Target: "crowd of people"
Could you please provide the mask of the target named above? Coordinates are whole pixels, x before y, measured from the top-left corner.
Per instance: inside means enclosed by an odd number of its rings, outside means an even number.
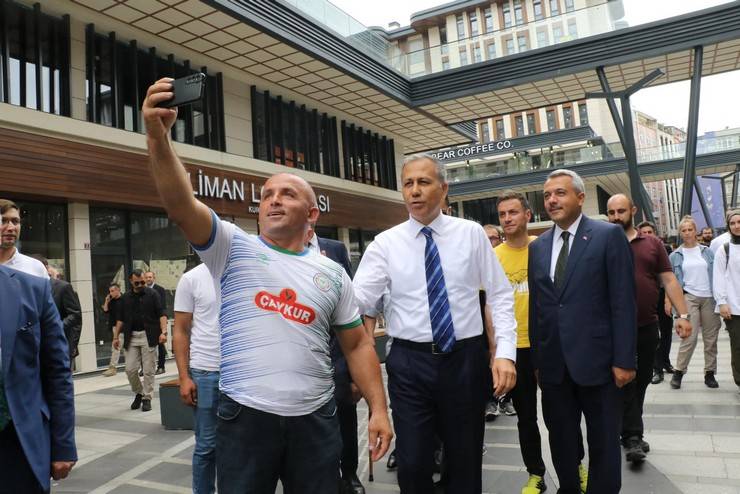
[[[552,171],[543,185],[544,206],[554,225],[536,238],[527,231],[533,213],[525,195],[513,190],[501,193],[496,207],[501,226],[481,225],[448,214],[446,168],[428,154],[410,155],[403,164],[400,185],[410,219],[378,235],[365,252],[353,277],[345,245],[315,235],[319,212],[315,194],[307,181],[289,172],[271,176],[262,187],[257,236],[221,219],[193,195],[189,178],[169,139],[178,111],[157,106],[172,96],[170,80],[162,79],[149,88],[143,107],[151,174],[167,213],[203,261],[182,275],[175,294],[172,342],[182,401],[194,409],[193,492],[274,493],[279,480],[285,493],[365,493],[358,475],[357,402],[363,398],[369,407],[368,442],[372,461],[380,461],[396,438],[392,461],[402,494],[434,493],[433,473],[443,470],[439,488],[449,494],[481,493],[485,422],[499,414],[516,415],[522,459],[529,475],[520,493],[539,494],[548,488],[537,409],[541,405],[560,494],[612,494],[621,490],[621,461],[642,462],[649,452],[642,419],[646,391],[669,371],[673,388],[679,388],[701,332],[705,351],[704,383],[717,389],[717,336],[723,319],[730,334],[733,377],[740,384],[740,210],[728,211],[726,239],[706,247],[691,216],[680,221],[681,245],[670,252],[651,223],[634,224],[637,209],[629,197],[618,193],[607,201],[607,223],[584,216],[585,185],[577,173],[563,168]],[[21,254],[14,245],[20,234],[20,209],[10,201],[1,201],[0,288],[0,437],[2,492],[48,492],[50,478],[65,478],[75,463],[74,406],[70,362],[79,339],[75,313],[63,312],[65,295],[56,296],[44,263]],[[103,305],[113,337],[109,375],[115,375],[121,346],[125,349],[126,372],[134,397],[131,408],[151,411],[154,375],[164,368],[164,347],[169,334],[164,295],[157,289],[154,273],[132,270],[128,290],[113,282]],[[392,342],[385,364],[393,427],[374,343],[375,319],[382,313]],[[668,357],[674,329],[681,341],[675,368]]]

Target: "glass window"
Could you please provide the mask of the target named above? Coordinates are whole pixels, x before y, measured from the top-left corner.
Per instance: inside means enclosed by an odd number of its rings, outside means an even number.
[[[552,16],[556,16],[560,14],[559,0],[550,0],[550,15]]]
[[[535,114],[533,113],[527,113],[527,120],[528,134],[533,134],[537,133],[536,125],[536,121]]]
[[[540,20],[544,18],[544,13],[542,4],[542,0],[533,0],[533,8],[534,12],[535,20]]]
[[[504,21],[504,27],[507,28],[511,27],[512,23],[512,20],[510,7],[509,0],[504,0],[503,4],[502,5],[502,10]]]
[[[459,47],[460,64],[461,66],[469,64],[468,63],[467,48],[465,47],[461,47],[460,49]]]
[[[441,48],[441,52],[443,55],[448,53],[448,44],[446,27],[442,25],[439,29],[440,42]]]
[[[510,37],[505,40],[506,51],[505,55],[510,55],[515,53],[515,47],[513,38]]]
[[[46,258],[50,266],[55,267],[64,280],[69,280],[67,241],[67,204],[54,204],[19,200],[14,202],[20,208],[21,224],[21,235],[17,244],[18,250],[26,255],[40,255]]]
[[[409,60],[409,65],[423,64],[424,62],[423,40],[420,36],[409,40],[408,44]]]
[[[576,39],[578,38],[578,34],[577,25],[576,19],[569,19],[568,22],[568,32],[571,39]]]
[[[497,140],[501,140],[505,138],[505,131],[503,119],[497,119],[496,121],[495,119],[496,133],[496,138]]]
[[[485,29],[487,33],[492,33],[494,29],[493,22],[493,18],[491,8],[486,8],[484,11],[485,25]]]
[[[537,46],[540,47],[544,47],[549,45],[548,34],[546,29],[541,29],[537,31]]]
[[[367,247],[374,239],[379,232],[365,230],[349,229],[349,255],[353,273],[356,271],[362,256],[364,253]]]
[[[567,12],[571,12],[575,9],[574,0],[564,0],[565,6],[565,11]]]
[[[557,126],[556,113],[554,109],[548,109],[547,111],[546,109],[546,114],[548,130],[552,131],[557,129]]]
[[[449,58],[443,58],[442,61],[442,66],[443,70],[446,70],[450,68]]]
[[[553,39],[555,44],[557,44],[561,42],[563,35],[562,27],[560,24],[556,24],[554,25],[553,26]]]
[[[520,115],[519,115],[515,117],[515,121],[516,137],[520,137],[525,135],[524,128],[524,121],[522,116]]]
[[[479,34],[478,25],[477,13],[474,11],[472,11],[468,13],[468,14],[470,25],[470,36],[473,37],[478,35]]]
[[[487,59],[494,59],[496,56],[496,51],[495,42],[491,40],[486,43],[486,47]]]
[[[573,119],[572,107],[568,106],[564,106],[563,109],[564,127],[568,129],[573,128],[574,124]]]
[[[521,0],[513,0],[515,20],[516,24],[519,25],[524,23],[524,19],[522,3]]]
[[[485,143],[490,141],[490,133],[489,126],[487,122],[483,122],[481,125],[481,142]]]
[[[528,38],[526,34],[522,33],[521,33],[517,35],[517,41],[518,49],[519,53],[525,52],[529,49],[528,44]]]
[[[7,46],[0,50],[0,58],[3,62],[1,72],[7,68],[7,93],[0,83],[0,102],[3,102],[65,116],[70,116],[69,72],[70,44],[68,21],[40,13],[38,28],[35,19],[36,13],[30,8],[20,4],[9,1],[4,3],[4,20],[0,24],[0,39],[7,41]],[[40,50],[41,60],[37,60],[37,46]],[[35,78],[40,75],[39,85]]]
[[[343,146],[345,173],[345,179],[374,185],[396,191],[396,177],[394,141],[378,134],[373,134],[360,127],[341,121],[341,133]]]
[[[475,63],[483,61],[482,60],[482,58],[480,46],[477,42],[473,47],[474,59]]]
[[[465,39],[464,21],[463,16],[462,14],[458,14],[456,17],[457,33],[459,41],[460,40]]]
[[[585,126],[589,124],[587,107],[586,103],[582,103],[584,102],[578,104],[579,114],[580,124],[581,126]]]

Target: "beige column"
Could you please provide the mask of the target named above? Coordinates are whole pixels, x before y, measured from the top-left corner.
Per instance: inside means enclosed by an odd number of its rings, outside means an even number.
[[[97,369],[95,334],[93,289],[92,278],[90,243],[89,210],[89,204],[73,202],[68,204],[69,256],[70,260],[69,279],[79,296],[82,313],[82,331],[79,344],[79,354],[75,363],[77,372],[88,372]]]
[[[85,48],[85,23],[72,17],[70,21],[71,22],[70,29],[71,41],[70,39],[71,53],[70,87],[71,95],[71,114],[72,118],[80,120],[87,120],[86,97],[86,71]]]

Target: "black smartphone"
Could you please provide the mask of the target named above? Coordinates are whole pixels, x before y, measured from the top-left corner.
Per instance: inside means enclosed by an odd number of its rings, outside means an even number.
[[[172,108],[192,103],[203,98],[205,90],[206,75],[202,73],[198,73],[177,79],[171,82],[174,95],[171,99],[161,102],[156,106],[164,108]]]

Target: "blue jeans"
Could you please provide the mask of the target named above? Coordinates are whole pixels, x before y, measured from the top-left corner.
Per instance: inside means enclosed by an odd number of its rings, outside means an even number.
[[[342,446],[337,415],[337,408],[333,398],[313,413],[304,416],[288,417],[264,412],[241,405],[222,393],[219,401],[217,435],[217,481],[219,494],[275,494],[278,478],[282,482],[284,494],[338,494],[340,454]]]
[[[215,492],[216,465],[216,438],[217,410],[219,394],[219,372],[191,369],[190,374],[197,388],[197,405],[194,409],[195,445],[192,461],[192,488],[194,494],[211,494]]]

